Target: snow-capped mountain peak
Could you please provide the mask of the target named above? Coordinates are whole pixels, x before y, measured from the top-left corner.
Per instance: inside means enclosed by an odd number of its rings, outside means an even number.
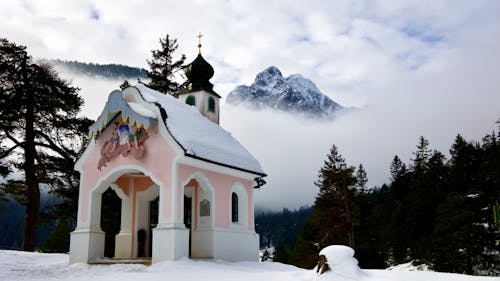
[[[254,83],[250,86],[242,85],[238,86],[228,94],[226,101],[230,104],[242,104],[249,105],[254,108],[272,108],[293,113],[300,113],[309,117],[318,118],[331,117],[334,113],[343,108],[327,96],[321,93],[313,82],[299,74],[294,74],[285,78],[277,67],[272,66],[257,74]]]

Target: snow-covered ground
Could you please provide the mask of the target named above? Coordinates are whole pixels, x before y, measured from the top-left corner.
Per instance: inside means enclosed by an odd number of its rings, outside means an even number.
[[[450,281],[454,280],[473,281],[500,281],[500,277],[479,277],[455,274],[404,270],[360,270],[355,279],[330,272],[318,278],[314,270],[305,270],[293,266],[270,262],[242,262],[232,263],[220,261],[207,261],[183,259],[173,262],[163,262],[151,266],[122,264],[106,265],[68,264],[69,258],[67,254],[47,254],[0,250],[0,280],[5,281],[28,280],[64,280],[117,281],[140,280],[157,281],[192,280],[217,281],[233,280],[242,281],[278,280],[282,281],[330,280],[393,281]]]

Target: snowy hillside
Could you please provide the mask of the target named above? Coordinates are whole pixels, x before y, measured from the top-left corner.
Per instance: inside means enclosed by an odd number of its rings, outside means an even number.
[[[314,83],[310,80],[305,78],[299,74],[295,74],[285,78],[277,67],[271,66],[257,75],[254,82],[251,86],[242,85],[238,86],[228,94],[226,101],[230,104],[245,104],[250,105],[255,108],[263,108],[267,107],[294,113],[302,113],[309,117],[329,117],[342,108],[340,105],[332,100],[327,96],[321,93]]]
[[[482,277],[443,273],[401,270],[360,270],[355,279],[339,274],[325,274],[317,277],[316,272],[278,263],[267,262],[263,263],[255,262],[245,262],[231,263],[220,261],[206,261],[183,259],[173,262],[164,262],[150,266],[124,264],[106,265],[68,264],[68,254],[47,254],[0,250],[0,280],[10,281],[25,280],[64,280],[119,281],[135,280],[162,281],[167,280],[172,281],[179,280],[188,281],[192,280],[219,281],[231,280],[246,281],[278,280],[283,281],[341,280],[380,281],[476,281],[499,281],[499,277]]]

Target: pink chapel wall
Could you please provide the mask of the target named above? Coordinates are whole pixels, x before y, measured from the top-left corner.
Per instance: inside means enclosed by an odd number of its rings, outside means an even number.
[[[82,166],[82,179],[80,185],[80,196],[79,219],[83,222],[87,222],[89,215],[89,200],[92,190],[97,187],[101,179],[105,179],[112,175],[110,174],[121,167],[133,165],[138,166],[152,173],[155,183],[161,185],[164,189],[162,201],[166,202],[171,202],[172,190],[171,186],[172,170],[172,165],[175,153],[164,138],[158,133],[152,130],[148,131],[149,137],[144,143],[144,155],[139,161],[131,156],[125,157],[119,155],[114,158],[99,170],[97,167],[101,156],[101,150],[107,141],[111,138],[114,128],[110,125],[100,134],[92,151],[91,150]],[[125,183],[125,178],[119,178],[116,183],[122,188],[125,194],[129,196],[128,184]],[[170,218],[171,214],[170,204],[164,204],[161,213],[165,219]],[[137,182],[138,185],[134,193],[134,199],[137,192],[145,189],[150,186],[152,182]]]
[[[214,206],[215,218],[215,226],[222,228],[229,228],[231,219],[230,216],[231,212],[230,207],[231,189],[235,183],[242,183],[247,194],[248,218],[248,230],[254,230],[253,198],[252,181],[247,179],[237,177],[211,171],[204,169],[192,167],[184,164],[178,164],[178,185],[179,190],[178,195],[178,202],[181,202],[183,193],[182,190],[184,188],[183,183],[187,180],[189,176],[197,172],[203,173],[208,179],[214,190],[214,194],[215,202]],[[181,204],[179,204],[178,209],[179,219],[183,213]],[[196,219],[195,224],[196,226],[197,221]]]

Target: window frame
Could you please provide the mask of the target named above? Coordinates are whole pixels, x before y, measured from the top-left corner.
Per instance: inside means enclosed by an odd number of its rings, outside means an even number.
[[[234,223],[239,223],[239,200],[238,195],[236,192],[232,192],[231,197],[231,222]]]
[[[186,98],[185,103],[192,106],[196,106],[196,97],[194,95],[190,95]],[[192,104],[190,103],[191,101],[192,99]]]
[[[211,96],[209,96],[208,100],[207,111],[210,112],[215,113],[216,111],[216,105],[215,98]]]

